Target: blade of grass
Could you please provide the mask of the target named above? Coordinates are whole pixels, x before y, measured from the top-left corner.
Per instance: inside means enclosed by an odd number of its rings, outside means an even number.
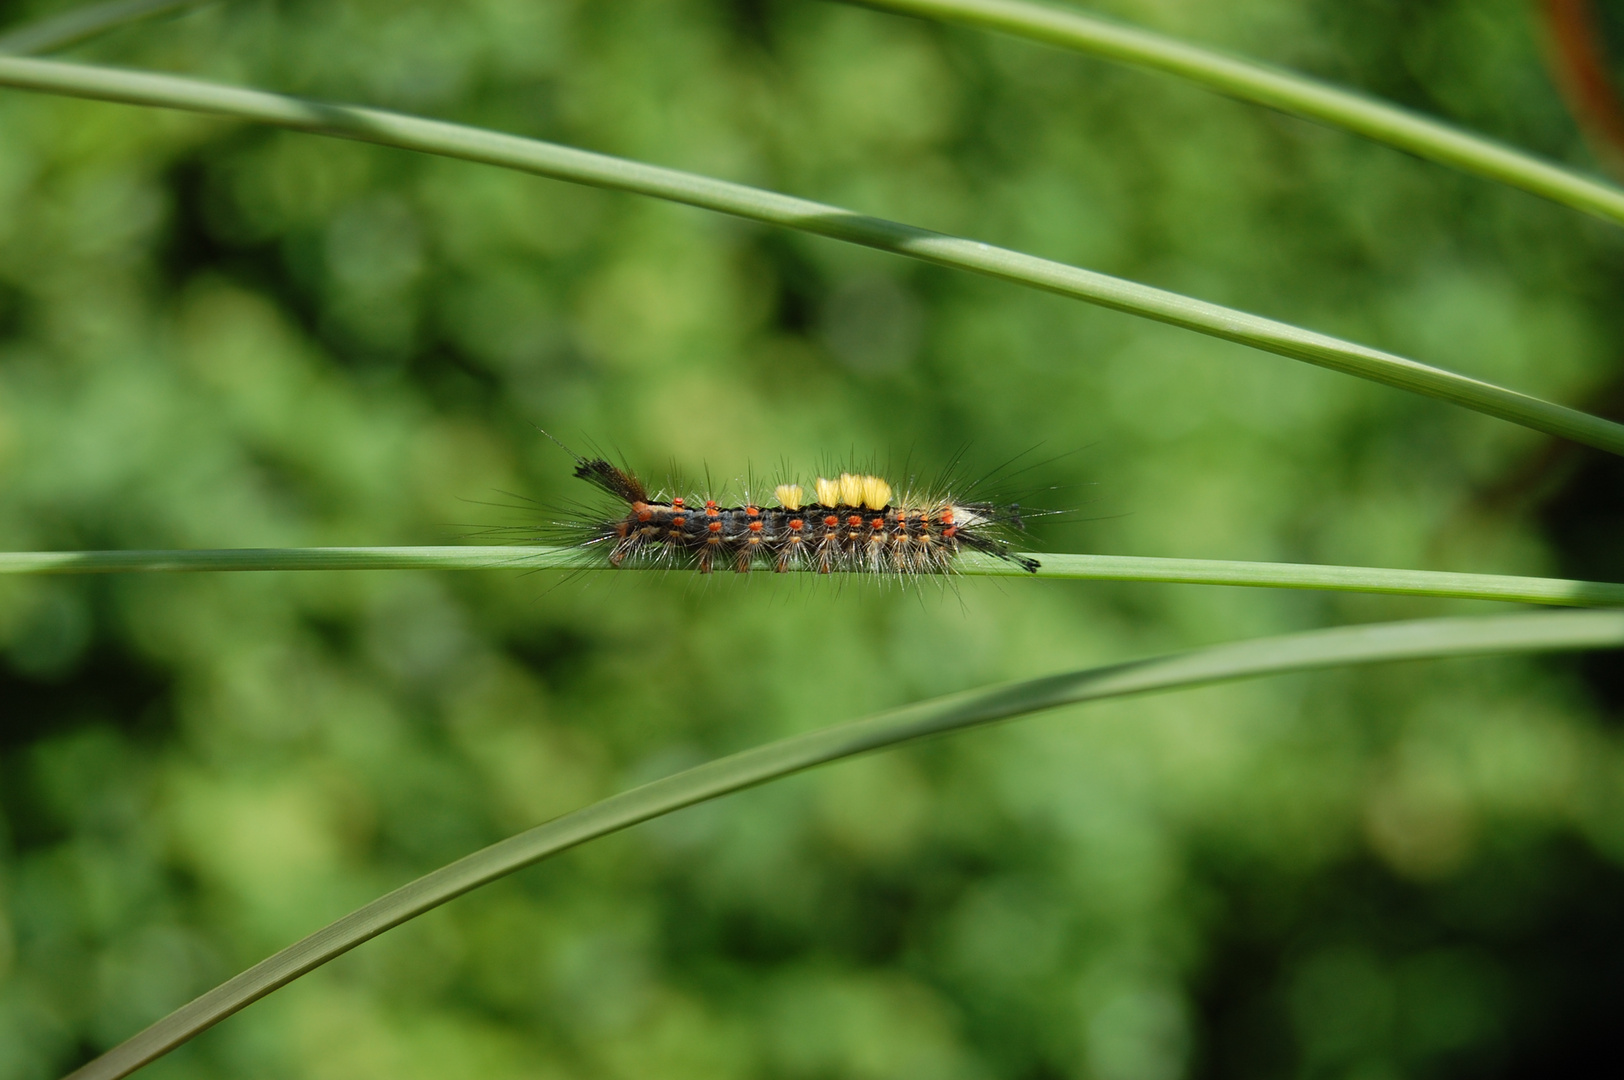
[[[1308,632],[1204,648],[1157,658],[1084,670],[933,699],[846,724],[802,734],[728,756],[630,790],[508,838],[421,877],[338,920],[216,987],[71,1074],[68,1080],[117,1080],[260,998],[368,940],[458,896],[562,851],[676,810],[844,758],[1068,704],[1294,671],[1396,660],[1624,646],[1624,612],[1584,612],[1422,620]]]
[[[1352,132],[1433,161],[1518,188],[1617,224],[1624,224],[1624,189],[1411,111],[1301,75],[1227,55],[1146,30],[1108,21],[1082,12],[1016,0],[846,0],[857,5],[994,30],[1110,60],[1185,78],[1230,96]]]
[[[989,556],[966,552],[960,572],[1015,577],[1034,576],[1067,579],[1129,581],[1303,589],[1505,601],[1567,607],[1624,606],[1624,584],[1522,576],[1476,574],[1349,566],[1076,554],[1035,553],[1042,564],[1035,576]]]
[[[65,48],[134,22],[169,14],[176,14],[214,0],[109,0],[104,3],[84,5],[0,34],[0,54],[15,55],[43,53]]]
[[[189,110],[506,167],[562,180],[650,196],[850,242],[1055,293],[1224,339],[1453,403],[1613,453],[1624,454],[1624,425],[1417,361],[1153,287],[994,246],[735,183],[536,140],[373,109],[322,102],[165,75],[34,59],[0,57],[0,85],[115,102]]]
[[[1040,567],[1035,575],[991,556],[970,552],[961,554],[955,572],[967,576],[1104,580],[1307,589],[1503,601],[1570,607],[1624,606],[1624,584],[1551,578],[1324,565],[1076,554],[1039,553]],[[584,562],[578,549],[540,546],[452,546],[138,551],[0,552],[0,574],[77,574],[159,572],[451,569],[608,569]]]

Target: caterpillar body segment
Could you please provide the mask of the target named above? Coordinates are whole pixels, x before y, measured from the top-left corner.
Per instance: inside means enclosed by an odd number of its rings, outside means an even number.
[[[579,459],[574,473],[626,505],[624,515],[585,525],[584,550],[604,553],[610,567],[645,566],[694,569],[706,575],[719,568],[745,574],[759,567],[777,572],[804,569],[820,572],[902,576],[951,574],[956,557],[964,550],[981,551],[1035,573],[1039,561],[1011,549],[1010,540],[1023,530],[1019,507],[928,497],[896,497],[890,484],[873,475],[844,473],[834,480],[819,478],[810,494],[798,484],[777,485],[772,505],[720,505],[715,499],[652,496],[637,477],[601,458]]]

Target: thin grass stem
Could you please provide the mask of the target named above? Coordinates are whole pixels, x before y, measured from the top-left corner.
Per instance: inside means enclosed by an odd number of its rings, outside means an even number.
[[[138,21],[182,12],[214,0],[109,0],[103,3],[89,4],[0,33],[0,55],[41,54],[65,48]]]
[[[1113,22],[1074,10],[1016,0],[846,0],[857,5],[994,30],[1110,60],[1181,77],[1230,96],[1352,132],[1433,161],[1518,188],[1617,224],[1624,224],[1624,189],[1426,116],[1292,72],[1237,58],[1146,30]]]
[[[562,180],[645,195],[850,242],[1071,297],[1443,400],[1616,454],[1624,454],[1624,425],[1418,361],[1150,286],[983,243],[722,180],[538,140],[368,108],[322,102],[165,75],[18,57],[0,57],[0,85],[100,100],[194,111],[490,164]]]
[[[1328,565],[1051,553],[1036,554],[1041,564],[1035,575],[992,556],[966,551],[956,563],[956,573],[968,576],[1126,581],[1307,589],[1503,601],[1567,607],[1624,606],[1624,584],[1564,579]],[[608,569],[585,561],[578,549],[541,546],[445,546],[437,547],[386,547],[133,551],[22,552],[0,553],[0,575],[159,572],[451,569]]]
[[[368,940],[469,891],[580,844],[672,812],[827,763],[916,740],[1075,703],[1295,671],[1397,660],[1624,646],[1624,612],[1584,612],[1422,620],[1324,630],[1240,642],[988,688],[922,702],[849,723],[796,736],[725,757],[630,790],[508,838],[425,875],[338,920],[195,999],[71,1074],[68,1080],[115,1080],[159,1057],[246,1006]]]

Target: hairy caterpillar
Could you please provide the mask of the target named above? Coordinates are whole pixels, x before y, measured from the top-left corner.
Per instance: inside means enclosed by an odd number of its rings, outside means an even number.
[[[906,576],[950,573],[961,551],[980,551],[1035,573],[1040,562],[1011,548],[1011,541],[1025,531],[1020,505],[961,500],[945,495],[896,495],[891,484],[877,475],[841,472],[836,479],[817,478],[810,494],[794,481],[775,485],[772,502],[759,505],[746,490],[742,504],[724,506],[710,496],[670,496],[650,491],[632,472],[601,457],[576,457],[575,476],[589,482],[625,507],[621,514],[561,523],[581,549],[602,555],[610,567],[649,566],[692,569],[707,575],[719,567],[744,574],[755,568]]]

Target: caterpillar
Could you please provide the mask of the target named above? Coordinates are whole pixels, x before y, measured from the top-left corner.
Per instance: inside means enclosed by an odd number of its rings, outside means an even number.
[[[742,574],[759,567],[781,573],[793,570],[900,576],[949,574],[962,551],[979,551],[1036,573],[1041,563],[1012,549],[1010,542],[1025,532],[1020,505],[961,500],[944,495],[897,495],[890,482],[874,474],[843,471],[834,479],[818,477],[809,493],[797,482],[776,484],[771,502],[753,501],[746,484],[743,502],[725,506],[710,496],[669,496],[649,490],[635,474],[600,457],[577,457],[574,474],[616,500],[618,513],[563,523],[580,549],[601,555],[610,567],[644,566],[689,568],[706,575],[721,567]]]

